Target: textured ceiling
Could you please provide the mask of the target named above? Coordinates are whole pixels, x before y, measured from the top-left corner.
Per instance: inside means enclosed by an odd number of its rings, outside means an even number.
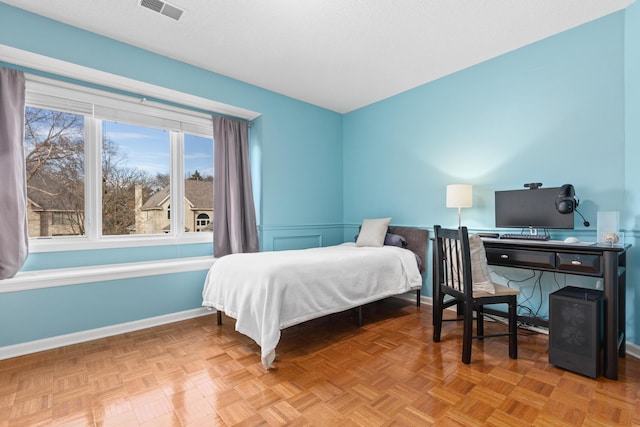
[[[353,110],[622,9],[634,0],[297,0],[170,0],[170,4],[185,10],[179,22],[140,6],[138,0],[2,0],[8,4],[187,63],[341,113]]]

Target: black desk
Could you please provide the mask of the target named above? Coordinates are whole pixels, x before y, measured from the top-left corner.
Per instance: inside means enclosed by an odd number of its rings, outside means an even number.
[[[521,268],[602,278],[604,289],[604,376],[610,379],[618,380],[618,357],[625,357],[625,351],[626,257],[626,252],[630,245],[622,247],[612,247],[605,245],[566,244],[561,241],[535,241],[483,238],[489,264],[506,267]]]

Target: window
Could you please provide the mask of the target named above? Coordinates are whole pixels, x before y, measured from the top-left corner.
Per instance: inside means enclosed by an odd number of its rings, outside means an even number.
[[[210,218],[213,213],[213,138],[205,138],[190,134],[185,134],[184,141],[185,199],[188,211],[185,218],[185,228],[197,232],[212,231],[212,223],[210,226]]]
[[[25,111],[25,139],[24,143],[26,168],[28,229],[30,237],[42,237],[58,235],[72,235],[81,236],[85,234],[84,213],[84,159],[85,145],[83,116],[50,109],[27,107]]]
[[[158,234],[170,231],[170,217],[163,212],[168,211],[170,203],[170,146],[169,131],[103,120],[102,125],[102,235],[148,234]]]
[[[187,238],[193,231],[212,233],[211,220],[213,213],[213,157],[212,122],[209,115],[175,107],[32,76],[27,78],[27,92],[25,116],[25,155],[27,168],[29,236],[33,238],[63,237],[77,241],[108,242],[143,238],[166,239]]]
[[[196,223],[196,231],[204,231],[202,230],[210,224],[210,219],[209,215],[202,213],[197,216]]]

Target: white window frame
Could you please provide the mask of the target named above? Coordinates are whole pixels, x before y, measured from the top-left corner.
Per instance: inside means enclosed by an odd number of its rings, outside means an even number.
[[[44,74],[56,76],[124,92],[144,94],[147,98],[161,100],[167,104],[188,106],[192,109],[225,115],[251,121],[261,116],[261,113],[223,103],[210,99],[141,81],[84,66],[9,46],[0,43],[0,61]],[[127,247],[138,246],[153,246],[195,242],[207,236],[194,235],[188,240],[174,238],[147,236],[143,239],[100,239],[90,233],[69,242],[63,239],[49,240],[30,240],[30,253],[58,251]],[[86,215],[96,219],[101,207],[95,203],[86,205]],[[101,155],[97,147],[91,147],[87,153],[87,158]],[[98,186],[99,182],[93,182],[94,177],[86,176],[84,185]],[[85,126],[85,132],[97,132],[94,126]],[[94,227],[87,231],[98,230]]]
[[[140,93],[149,98],[161,100],[168,104],[189,106],[191,109],[215,113],[251,121],[260,117],[261,113],[210,99],[111,73],[84,66],[6,45],[0,43],[0,62],[11,64],[25,69],[38,71],[43,74],[52,75],[130,93]],[[145,239],[135,241],[129,238],[123,242],[111,241],[97,241],[96,236],[87,236],[87,243],[79,243],[32,241],[29,249],[31,253],[81,249],[119,248],[125,246],[152,246],[181,243],[178,239]],[[85,206],[94,210],[94,218],[100,210],[100,206]],[[87,177],[84,185],[97,185],[91,182],[91,177]],[[94,151],[93,155],[99,154]],[[190,236],[199,238],[201,236]]]
[[[85,127],[85,236],[30,237],[30,252],[42,252],[144,246],[152,246],[207,242],[212,242],[212,232],[184,232],[184,179],[180,179],[184,174],[184,134],[187,133],[208,138],[213,136],[212,121],[209,114],[191,111],[140,98],[125,96],[33,75],[26,74],[26,106],[50,109],[83,115]],[[170,232],[149,235],[141,234],[112,236],[102,235],[102,195],[101,162],[102,120],[119,120],[136,125],[160,128],[170,132],[170,203],[172,210]]]

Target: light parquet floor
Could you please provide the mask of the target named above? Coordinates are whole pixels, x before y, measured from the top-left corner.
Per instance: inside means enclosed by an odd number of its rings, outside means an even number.
[[[431,306],[417,307],[409,301],[393,298],[364,307],[364,327],[356,328],[354,311],[324,317],[283,331],[274,370],[265,371],[259,360],[259,347],[248,338],[234,331],[234,320],[223,316],[224,325],[218,327],[213,315],[30,355],[0,362],[0,426],[255,426],[259,425],[328,426],[429,426],[488,426],[611,426],[640,425],[640,361],[631,357],[621,358],[619,380],[591,379],[548,365],[547,336],[523,331],[519,337],[519,359],[509,360],[506,337],[475,341],[471,365],[461,364],[461,322],[445,322],[442,343],[432,343]],[[504,327],[487,321],[487,329]]]

